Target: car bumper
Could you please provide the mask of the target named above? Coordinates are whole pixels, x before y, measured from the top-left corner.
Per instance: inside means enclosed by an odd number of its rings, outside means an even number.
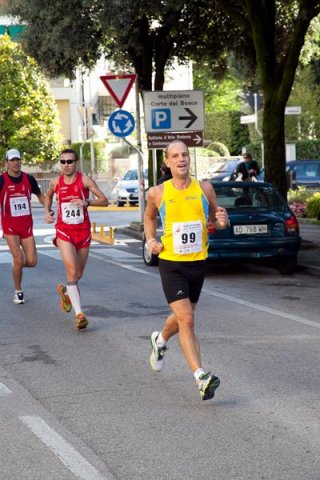
[[[209,242],[208,259],[215,260],[215,259],[228,260],[240,260],[259,259],[275,257],[281,257],[297,255],[301,242],[301,237],[296,237],[281,239],[273,239],[268,241],[256,240],[253,243],[246,239],[234,241],[228,240],[219,240]]]

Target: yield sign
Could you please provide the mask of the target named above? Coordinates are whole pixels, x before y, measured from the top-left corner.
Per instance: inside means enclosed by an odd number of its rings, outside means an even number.
[[[113,74],[108,74],[103,76],[100,76],[100,78],[109,92],[120,108],[122,107],[137,76],[136,74],[121,74],[117,75]]]

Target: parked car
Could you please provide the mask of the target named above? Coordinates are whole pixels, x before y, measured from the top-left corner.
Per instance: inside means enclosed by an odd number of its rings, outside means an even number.
[[[129,169],[125,174],[118,182],[112,192],[112,197],[115,198],[118,207],[124,206],[127,202],[131,205],[137,205],[139,202],[138,177],[138,173],[137,169]],[[145,185],[147,189],[148,173],[147,168],[144,172]]]
[[[236,169],[237,165],[243,161],[243,159],[239,157],[235,157],[231,158],[223,158],[220,160],[214,162],[209,168],[205,174],[201,176],[202,181],[203,180],[226,181],[231,180],[232,176]]]
[[[320,188],[320,160],[312,160],[305,159],[303,160],[295,160],[286,162],[286,170],[288,175],[288,179],[289,187],[294,189],[300,186],[304,186],[308,188]],[[260,180],[264,180],[264,169],[261,169],[261,172],[258,178]]]
[[[218,182],[212,181],[217,197],[217,203],[227,209],[230,221],[230,227],[222,230],[215,230],[212,224],[208,224],[209,239],[208,262],[258,262],[265,261],[279,269],[282,274],[293,274],[297,266],[297,256],[301,241],[298,222],[295,216],[278,192],[270,183],[260,182]],[[143,253],[146,265],[154,265],[158,262],[156,256],[150,255],[144,243]]]

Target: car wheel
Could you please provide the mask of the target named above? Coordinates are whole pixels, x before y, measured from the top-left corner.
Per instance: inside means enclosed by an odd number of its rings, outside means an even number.
[[[124,206],[124,202],[117,201],[117,206],[119,207],[123,207]]]
[[[142,247],[143,253],[143,257],[144,263],[148,266],[157,266],[159,262],[158,255],[150,254],[150,252],[149,252],[145,238],[143,238],[143,249]]]
[[[295,273],[297,268],[297,257],[298,256],[294,255],[293,256],[283,257],[279,259],[279,264],[278,268],[280,273],[284,275],[291,275]]]

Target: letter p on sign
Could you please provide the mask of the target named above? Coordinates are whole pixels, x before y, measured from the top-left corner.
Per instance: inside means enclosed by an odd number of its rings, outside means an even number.
[[[151,118],[152,128],[155,129],[162,129],[162,130],[171,128],[171,113],[170,109],[165,108],[163,109],[152,109],[151,114]]]

